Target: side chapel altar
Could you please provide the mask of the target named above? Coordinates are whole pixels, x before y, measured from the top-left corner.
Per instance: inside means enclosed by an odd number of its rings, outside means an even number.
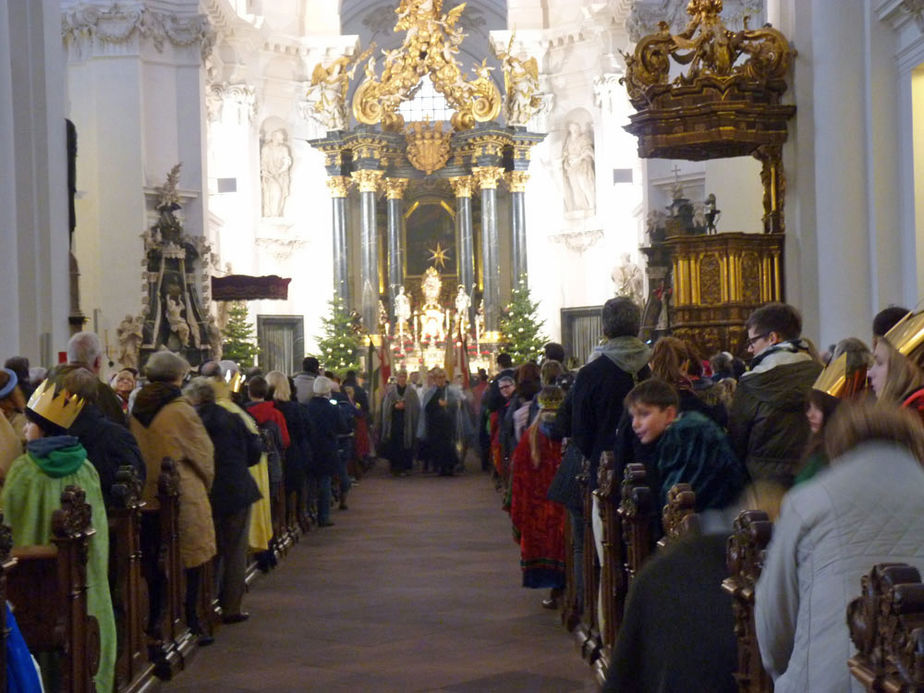
[[[542,105],[536,59],[516,55],[514,39],[495,51],[503,72],[503,91],[498,87],[486,59],[464,71],[456,57],[466,36],[458,22],[465,8],[464,3],[443,14],[441,0],[402,0],[396,10],[395,31],[405,33],[401,47],[377,54],[375,45],[315,67],[308,96],[312,103],[311,114],[326,130],[326,136],[308,142],[325,155],[333,222],[334,292],[361,316],[363,329],[377,345],[388,341],[395,361],[412,369],[442,363],[447,339],[467,346],[473,368],[489,360],[503,338],[498,331],[500,310],[506,302],[501,279],[519,281],[527,275],[525,201],[530,149],[545,136],[527,129],[531,118]],[[425,91],[437,105],[413,122],[405,122],[406,104]],[[499,207],[502,181],[509,196],[509,216],[501,218]],[[385,218],[380,217],[379,197],[385,193]],[[360,229],[350,228],[356,205]]]

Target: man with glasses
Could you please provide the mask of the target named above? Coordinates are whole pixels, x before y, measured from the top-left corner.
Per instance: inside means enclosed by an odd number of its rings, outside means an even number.
[[[729,413],[729,434],[736,453],[745,464],[753,480],[769,480],[790,488],[793,482],[794,469],[800,458],[809,434],[808,423],[804,413],[806,397],[821,370],[821,365],[810,355],[808,342],[801,338],[802,320],[798,311],[790,305],[782,303],[768,303],[751,313],[746,323],[748,352],[753,355],[748,372],[741,377]]]

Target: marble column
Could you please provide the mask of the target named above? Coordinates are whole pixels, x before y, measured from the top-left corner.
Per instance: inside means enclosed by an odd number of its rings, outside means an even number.
[[[408,178],[389,178],[384,181],[387,203],[387,253],[388,283],[390,304],[388,310],[392,324],[396,324],[394,312],[394,299],[404,281],[404,213],[403,198],[408,182]]]
[[[333,283],[335,295],[339,297],[346,307],[351,305],[351,295],[348,271],[347,218],[346,200],[349,188],[352,182],[348,176],[329,176],[327,182],[332,201],[333,259]]]
[[[530,175],[525,171],[511,171],[503,175],[511,193],[512,235],[513,287],[517,286],[521,280],[525,280],[528,271],[527,264],[526,231],[525,196],[525,187]]]
[[[472,297],[475,285],[474,245],[472,211],[472,203],[473,179],[469,176],[451,177],[449,180],[456,198],[456,220],[459,243],[459,279],[469,297]]]
[[[482,239],[482,249],[484,273],[484,287],[483,298],[485,330],[488,335],[488,341],[495,336],[499,326],[500,297],[499,286],[499,249],[497,219],[497,180],[503,175],[503,168],[488,166],[486,167],[474,167],[471,172],[481,191]]]
[[[376,224],[376,200],[379,184],[383,176],[383,171],[365,169],[353,172],[352,177],[358,183],[361,199],[361,301],[363,326],[368,334],[378,334],[378,302],[379,298],[378,253],[378,240]]]

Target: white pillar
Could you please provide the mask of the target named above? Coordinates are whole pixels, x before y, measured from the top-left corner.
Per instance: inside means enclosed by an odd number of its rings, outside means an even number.
[[[36,364],[52,365],[54,353],[64,348],[68,335],[67,313],[69,305],[67,189],[64,107],[65,73],[60,41],[60,11],[56,2],[0,2],[0,225],[3,247],[0,263],[0,289],[4,298],[0,303],[0,353],[9,356],[20,353]]]

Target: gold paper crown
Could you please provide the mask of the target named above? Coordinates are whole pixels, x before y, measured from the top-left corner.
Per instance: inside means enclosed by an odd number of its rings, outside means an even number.
[[[51,380],[45,379],[34,392],[28,401],[27,410],[47,421],[65,430],[69,429],[84,406],[85,402],[82,398],[65,390],[56,391],[55,386]]]
[[[232,371],[228,370],[225,375],[225,379],[231,391],[236,394],[240,392],[244,381],[244,378],[239,371]]]
[[[845,351],[836,359],[829,363],[827,367],[821,372],[813,385],[813,389],[820,391],[839,399],[850,397],[866,388],[867,362],[865,356],[859,352]]]
[[[910,358],[913,353],[924,344],[924,311],[916,313],[910,312],[889,330],[883,338],[902,355]]]

